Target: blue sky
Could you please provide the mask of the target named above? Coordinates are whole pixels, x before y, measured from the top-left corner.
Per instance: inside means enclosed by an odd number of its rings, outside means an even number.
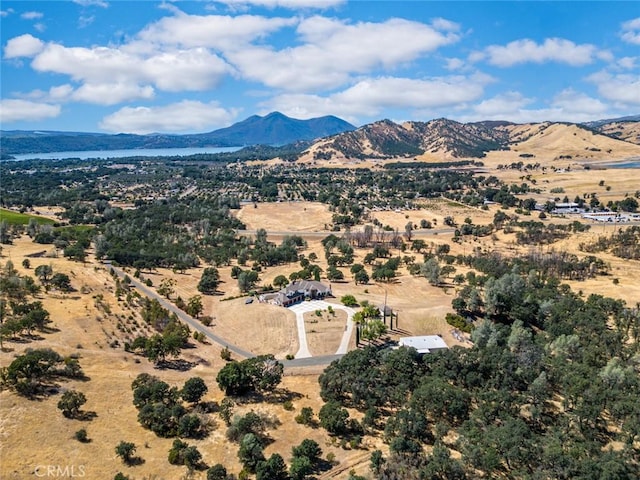
[[[146,133],[157,132],[187,133],[211,131],[253,115],[279,111],[298,119],[334,114],[359,126],[380,119],[425,121],[442,116],[460,121],[507,120],[516,122],[561,121],[579,122],[640,113],[640,1],[577,2],[391,1],[300,0],[152,1],[77,0],[73,1],[3,1],[1,5],[1,88],[0,127],[5,130],[26,129]]]

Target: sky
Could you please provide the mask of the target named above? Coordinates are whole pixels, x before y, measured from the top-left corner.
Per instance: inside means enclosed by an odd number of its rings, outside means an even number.
[[[247,117],[278,111],[300,120],[332,114],[359,126],[382,119],[426,121],[443,117],[459,121],[504,120],[520,123],[547,121],[581,122],[640,114],[640,1],[376,1],[308,0],[140,1],[96,0],[52,1],[2,1],[0,8],[1,71],[0,128],[4,130],[46,130],[121,133],[201,133],[228,126]]]

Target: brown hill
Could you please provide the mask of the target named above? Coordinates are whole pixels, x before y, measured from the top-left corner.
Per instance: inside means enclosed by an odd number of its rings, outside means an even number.
[[[640,121],[618,121],[604,124],[598,128],[599,132],[611,137],[640,145]]]
[[[638,133],[634,128],[639,122],[625,122],[622,129],[611,124],[612,133],[602,134],[590,128],[576,124],[546,122],[534,124],[515,124],[507,122],[492,122],[462,123],[446,119],[438,119],[427,122],[406,122],[400,125],[387,119],[363,126],[356,130],[319,140],[300,156],[300,160],[324,163],[359,162],[365,160],[382,160],[412,158],[421,161],[446,161],[469,158],[485,158],[489,161],[496,160],[513,162],[519,159],[535,158],[545,162],[561,159],[577,161],[605,161],[640,156]]]

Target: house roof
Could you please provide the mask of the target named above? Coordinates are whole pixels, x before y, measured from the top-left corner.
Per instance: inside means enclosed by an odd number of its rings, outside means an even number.
[[[327,286],[320,282],[311,280],[298,280],[291,283],[280,291],[286,294],[295,292],[304,291],[316,290],[321,293],[325,293],[330,291],[331,289]]]
[[[399,345],[401,346],[412,347],[416,349],[418,353],[429,353],[434,350],[448,349],[447,345],[441,337],[437,335],[429,335],[427,336],[423,336],[403,337],[399,339]]]

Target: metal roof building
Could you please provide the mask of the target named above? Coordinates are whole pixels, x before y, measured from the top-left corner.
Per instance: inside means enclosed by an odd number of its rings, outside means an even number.
[[[399,346],[414,347],[418,353],[422,354],[431,353],[437,351],[449,349],[447,345],[441,337],[437,335],[429,335],[425,336],[403,337],[399,339]]]

